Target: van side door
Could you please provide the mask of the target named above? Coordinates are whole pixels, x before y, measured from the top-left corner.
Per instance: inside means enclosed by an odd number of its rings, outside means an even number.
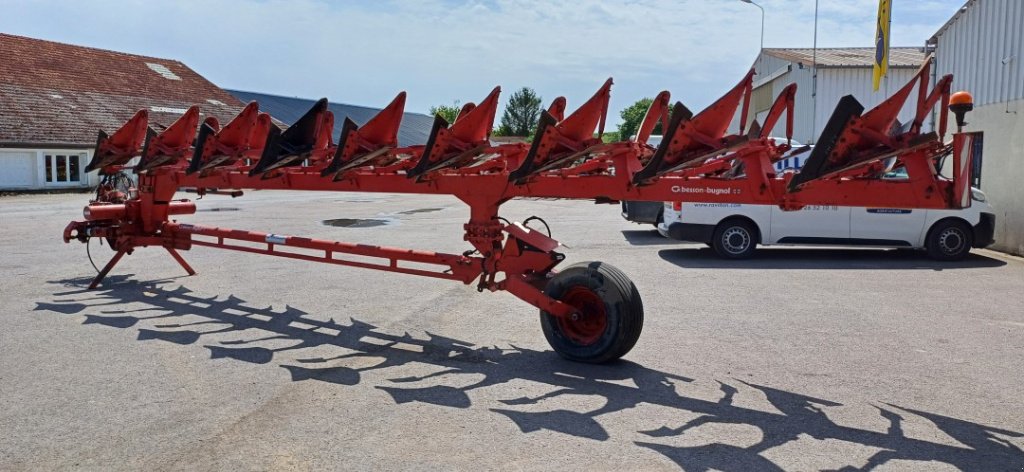
[[[850,237],[850,208],[833,205],[807,205],[802,210],[784,211],[777,206],[772,206],[771,221],[771,231],[765,242],[779,244],[841,244]]]
[[[851,213],[851,236],[856,243],[868,245],[889,246],[916,246],[921,239],[922,232],[927,218],[927,210],[906,208],[876,208],[854,207]]]

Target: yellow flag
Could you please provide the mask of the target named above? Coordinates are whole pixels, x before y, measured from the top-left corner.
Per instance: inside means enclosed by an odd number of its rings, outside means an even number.
[[[875,40],[875,55],[873,67],[873,90],[878,92],[881,78],[887,75],[889,54],[890,36],[890,28],[891,0],[879,0],[877,22]]]

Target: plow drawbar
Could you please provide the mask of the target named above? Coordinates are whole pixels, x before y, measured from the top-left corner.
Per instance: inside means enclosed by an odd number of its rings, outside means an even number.
[[[850,95],[840,102],[814,148],[791,149],[795,84],[783,89],[761,122],[745,127],[753,86],[754,70],[707,109],[695,114],[680,103],[671,104],[669,92],[657,94],[634,140],[602,142],[612,83],[611,78],[587,101],[567,116],[565,98],[558,98],[542,114],[532,143],[493,145],[489,139],[498,106],[499,87],[478,104],[467,103],[452,124],[437,116],[425,146],[399,147],[397,137],[405,103],[404,91],[373,118],[360,125],[346,118],[334,143],[334,118],[324,98],[296,122],[283,130],[253,102],[225,124],[193,107],[159,133],[151,129],[144,109],[110,135],[100,132],[88,171],[98,170],[103,180],[81,221],[71,222],[64,231],[64,241],[104,238],[116,253],[90,284],[94,289],[123,256],[143,247],[162,247],[191,275],[195,273],[178,252],[200,246],[475,283],[479,291],[506,291],[540,309],[543,332],[556,353],[575,361],[601,363],[620,358],[635,345],[643,325],[643,306],[637,289],[622,271],[602,262],[583,262],[555,271],[564,258],[544,221],[534,217],[518,224],[498,217],[501,204],[516,197],[583,199],[610,204],[621,200],[710,202],[777,205],[788,211],[811,205],[868,206],[886,208],[962,208],[970,204],[968,170],[980,142],[975,133],[954,133],[951,144],[944,142],[951,76],[942,77],[930,90],[928,60],[915,77],[890,98],[868,112]],[[195,213],[195,203],[175,197],[179,191],[238,196],[246,189],[381,192],[452,195],[471,207],[463,238],[472,249],[454,255],[179,223],[172,217]],[[774,162],[802,152],[810,153],[801,172],[776,172]],[[913,121],[901,125],[896,118],[916,87],[917,103]],[[922,123],[939,103],[937,132],[922,133]],[[768,137],[785,113],[786,143]],[[657,149],[645,143],[659,122],[665,130]],[[938,170],[948,154],[954,158],[952,178],[941,177]],[[907,179],[887,179],[885,174],[905,168]],[[126,170],[134,170],[138,181],[124,187]],[[728,131],[738,115],[738,132]]]

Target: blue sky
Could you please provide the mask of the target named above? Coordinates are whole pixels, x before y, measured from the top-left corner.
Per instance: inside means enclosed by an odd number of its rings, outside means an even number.
[[[481,100],[494,85],[501,85],[506,95],[522,86],[534,87],[547,103],[559,94],[568,97],[570,109],[588,97],[608,77],[615,77],[609,123],[618,123],[618,111],[638,99],[666,89],[693,109],[703,108],[741,78],[759,52],[760,10],[739,0],[632,0],[628,1],[452,0],[389,1],[257,0],[212,1],[0,1],[0,31],[44,39],[180,60],[222,87],[311,98],[325,96],[334,101],[382,107],[400,90],[409,91],[407,110],[425,112],[433,104]],[[872,46],[877,0],[819,0],[819,47]],[[893,0],[892,46],[921,46],[964,2],[960,0]],[[814,0],[765,0],[765,47],[811,47],[813,38]]]

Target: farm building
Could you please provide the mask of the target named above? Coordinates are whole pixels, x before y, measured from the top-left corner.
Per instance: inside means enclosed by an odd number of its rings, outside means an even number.
[[[53,189],[87,187],[97,184],[95,173],[84,173],[100,130],[113,131],[140,109],[150,109],[150,126],[158,130],[174,121],[192,104],[199,104],[204,114],[212,114],[222,120],[229,119],[242,109],[242,103],[179,61],[135,55],[4,34],[0,34],[0,50],[4,56],[0,63],[0,189]]]
[[[974,96],[974,110],[968,114],[966,130],[980,130],[984,132],[984,150],[980,186],[999,213],[997,217],[995,249],[1024,255],[1024,192],[1020,189],[1024,178],[1024,56],[1024,2],[1017,0],[970,0],[928,40],[928,47],[934,50],[936,75],[954,74],[953,90],[968,90]]]

